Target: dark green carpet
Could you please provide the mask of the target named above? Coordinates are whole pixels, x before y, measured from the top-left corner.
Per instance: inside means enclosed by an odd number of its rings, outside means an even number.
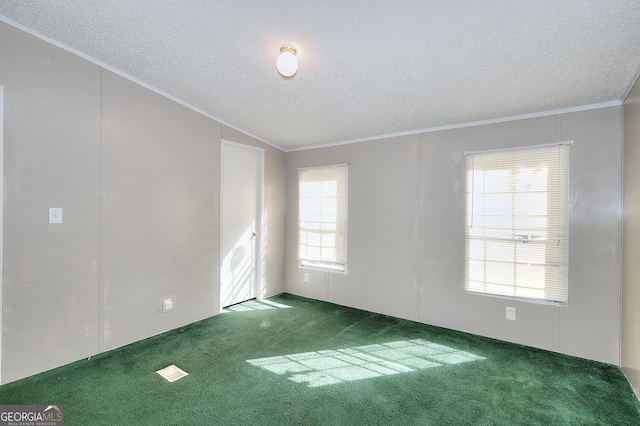
[[[273,306],[255,301],[232,307],[229,312],[134,344],[0,387],[0,404],[64,404],[65,425],[483,425],[640,425],[640,404],[617,367],[497,341],[285,294],[268,300],[291,308],[261,309]],[[154,372],[173,363],[190,374],[171,384]]]

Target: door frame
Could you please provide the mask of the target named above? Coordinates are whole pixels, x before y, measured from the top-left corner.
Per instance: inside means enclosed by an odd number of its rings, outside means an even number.
[[[4,237],[3,233],[4,223],[4,197],[0,197],[0,384],[2,384],[2,334],[3,300],[2,296],[3,288],[3,255]],[[4,92],[3,86],[0,85],[0,188],[4,188],[4,143],[3,136],[4,132],[3,128],[4,106]]]
[[[254,245],[254,251],[253,255],[254,261],[254,295],[257,300],[262,300],[264,296],[263,291],[265,284],[263,281],[263,270],[265,262],[263,258],[263,253],[265,233],[266,227],[263,223],[264,193],[264,182],[265,150],[256,146],[244,144],[222,139],[221,142],[220,185],[220,199],[219,214],[220,218],[219,239],[219,270],[221,273],[224,259],[223,248],[223,236],[225,224],[223,222],[223,203],[225,187],[223,166],[225,161],[225,147],[235,149],[242,149],[256,153],[257,168],[256,197],[256,206],[255,231],[258,234]],[[222,309],[221,305],[222,301],[221,293],[222,289],[222,277],[220,274],[220,279],[218,285],[218,313]]]

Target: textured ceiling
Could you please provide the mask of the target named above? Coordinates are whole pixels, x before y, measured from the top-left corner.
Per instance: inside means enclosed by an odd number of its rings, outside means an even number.
[[[1,0],[0,15],[82,53],[264,141],[288,150],[492,119],[622,100],[640,69],[640,0],[490,0],[480,1],[449,0],[341,1],[185,0],[170,2],[143,0]],[[292,79],[281,78],[274,67],[279,48],[286,43],[298,48],[299,71]]]

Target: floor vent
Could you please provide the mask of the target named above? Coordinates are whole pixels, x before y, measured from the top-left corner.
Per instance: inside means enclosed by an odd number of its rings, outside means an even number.
[[[179,379],[188,375],[188,373],[179,368],[174,365],[171,365],[163,369],[157,371],[158,374],[163,377],[169,382],[173,382]]]

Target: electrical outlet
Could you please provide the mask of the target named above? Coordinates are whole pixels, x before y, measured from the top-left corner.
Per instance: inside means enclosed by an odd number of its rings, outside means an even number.
[[[62,223],[62,208],[49,208],[49,224],[58,224]]]
[[[509,320],[516,321],[516,308],[510,307],[506,307],[506,319]]]
[[[171,311],[173,307],[173,304],[172,299],[164,299],[163,304],[163,312],[166,312],[164,313]]]
[[[304,282],[307,282],[308,284],[309,280],[309,275],[308,273],[304,273]]]

